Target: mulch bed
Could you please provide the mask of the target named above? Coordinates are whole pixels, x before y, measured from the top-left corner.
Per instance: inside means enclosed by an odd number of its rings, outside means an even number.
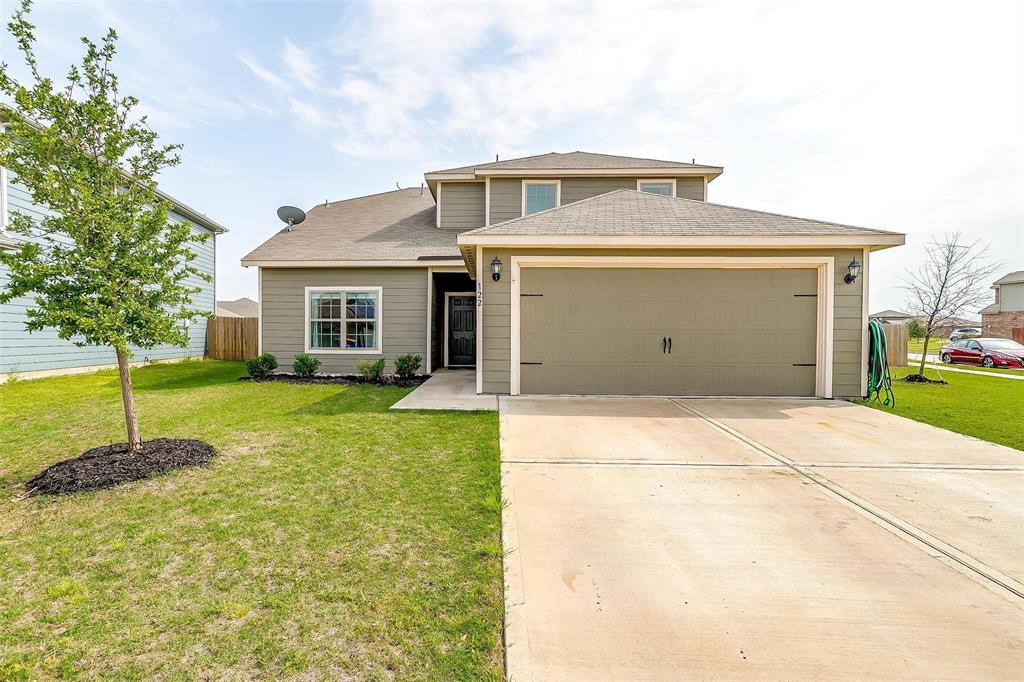
[[[143,442],[141,450],[136,456],[129,453],[128,443],[118,443],[90,449],[78,457],[60,462],[48,468],[29,481],[25,487],[27,495],[62,495],[108,488],[126,482],[145,479],[174,469],[205,464],[215,455],[213,446],[198,440],[160,438]]]
[[[940,379],[938,380],[929,378],[919,374],[911,374],[900,380],[907,383],[939,384],[944,385],[949,383]]]
[[[300,377],[294,374],[286,373],[276,373],[268,376],[259,378],[253,377],[241,377],[238,381],[249,381],[258,383],[267,382],[282,382],[296,384],[339,384],[348,385],[371,384],[385,386],[410,387],[418,386],[431,377],[427,376],[416,376],[409,379],[396,379],[386,382],[373,382],[365,379],[359,375],[316,374],[310,377]]]

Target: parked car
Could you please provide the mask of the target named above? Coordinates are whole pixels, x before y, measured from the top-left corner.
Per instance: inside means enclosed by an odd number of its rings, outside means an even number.
[[[956,341],[965,338],[969,338],[980,337],[982,333],[981,329],[970,327],[965,327],[952,330],[949,337],[951,341]]]
[[[990,368],[994,367],[1018,369],[1024,369],[1024,345],[1012,340],[1000,338],[973,338],[969,339],[960,339],[943,346],[940,350],[940,357],[943,363],[949,364],[953,363],[974,364]]]

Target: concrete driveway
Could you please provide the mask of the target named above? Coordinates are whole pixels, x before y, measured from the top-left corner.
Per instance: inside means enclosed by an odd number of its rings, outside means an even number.
[[[1024,679],[1024,454],[842,401],[780,400],[696,400],[526,397],[501,400],[502,482],[507,505],[504,522],[508,675],[511,680],[840,679]]]

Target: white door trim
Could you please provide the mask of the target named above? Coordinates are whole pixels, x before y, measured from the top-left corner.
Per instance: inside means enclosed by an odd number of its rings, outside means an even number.
[[[433,332],[432,328],[433,312],[433,271],[432,267],[426,267],[426,324],[425,373],[428,375],[432,374],[432,340]]]
[[[617,256],[526,256],[511,256],[510,395],[520,395],[520,344],[521,340],[520,297],[521,270],[525,267],[594,268],[755,268],[815,268],[818,276],[817,296],[818,304],[816,343],[816,370],[815,393],[818,397],[831,398],[833,377],[834,308],[835,266],[833,256],[757,256],[753,257],[691,256],[668,257],[650,256],[645,257]]]
[[[444,309],[444,330],[443,353],[444,367],[451,367],[464,368],[473,367],[473,365],[453,365],[449,363],[449,304],[451,296],[456,296],[475,297],[476,292],[469,291],[467,292],[445,292]],[[475,322],[474,337],[477,332],[477,327],[479,327],[479,320]]]
[[[477,314],[476,319],[476,366],[475,373],[477,394],[483,394],[483,375],[484,359],[483,355],[484,327],[484,310],[483,257],[483,250],[482,246],[476,246],[475,253],[476,279],[475,277]]]

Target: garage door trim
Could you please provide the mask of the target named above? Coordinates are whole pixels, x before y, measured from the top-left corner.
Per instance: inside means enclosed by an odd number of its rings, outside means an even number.
[[[817,270],[817,312],[815,392],[818,397],[832,398],[834,286],[835,261],[833,256],[707,257],[693,256],[658,257],[638,256],[554,256],[528,255],[511,257],[510,395],[520,395],[520,344],[521,340],[520,295],[521,269],[527,267],[577,268],[694,268],[698,269],[743,268],[812,268]]]

